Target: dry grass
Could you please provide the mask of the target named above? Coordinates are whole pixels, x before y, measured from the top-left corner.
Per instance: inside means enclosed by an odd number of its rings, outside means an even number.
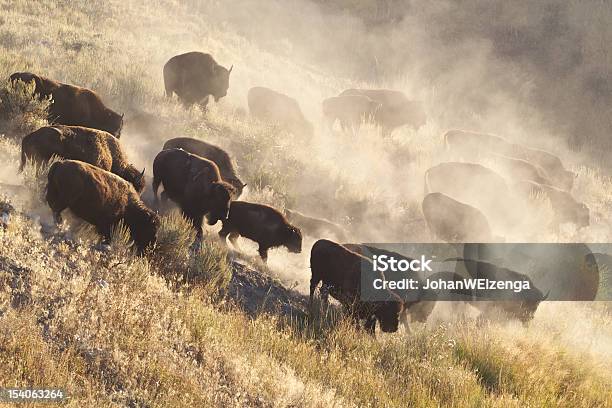
[[[124,229],[116,228],[109,252],[95,249],[93,237],[66,241],[61,233],[44,240],[35,216],[47,210],[40,202],[46,173],[27,167],[22,181],[33,193],[32,204],[12,203],[23,215],[13,215],[7,227],[0,227],[0,373],[1,386],[61,386],[72,396],[67,406],[194,406],[229,407],[254,406],[317,407],[388,406],[587,407],[612,406],[610,361],[611,318],[606,307],[546,304],[528,329],[499,323],[487,325],[457,322],[445,315],[446,324],[414,327],[412,334],[384,335],[376,339],[355,331],[340,315],[292,318],[264,314],[252,319],[225,300],[225,291],[232,273],[227,251],[210,230],[200,249],[193,249],[194,233],[177,211],[164,215],[155,252],[145,257],[135,257]],[[314,140],[302,140],[274,126],[251,120],[234,107],[243,105],[247,87],[258,84],[286,84],[288,93],[305,96],[307,103],[354,84],[347,78],[330,76],[291,57],[273,55],[226,27],[210,24],[209,1],[187,6],[174,1],[46,2],[0,0],[0,77],[25,69],[96,89],[110,105],[127,114],[123,142],[131,159],[146,168],[166,138],[183,134],[216,143],[228,149],[236,159],[241,177],[249,186],[244,198],[281,208],[297,206],[338,222],[349,222],[357,239],[428,241],[427,231],[413,223],[420,215],[423,171],[443,157],[440,128],[432,122],[417,132],[403,129],[384,141],[373,128],[364,128],[356,138],[317,130]],[[224,64],[236,64],[228,98],[205,113],[196,108],[187,111],[162,96],[161,67],[169,56],[192,48],[209,50]],[[22,99],[23,89],[0,84],[1,95],[10,94],[10,116],[0,116],[2,172],[11,177],[18,162],[18,140],[44,119],[41,104]],[[612,180],[596,169],[579,166],[575,192],[603,220],[610,217]],[[310,249],[306,244],[303,256],[291,258],[280,250],[272,252],[269,272],[305,283],[310,275],[304,260]],[[612,230],[599,221],[589,229],[560,234],[535,227],[538,240],[590,240],[609,242]],[[535,197],[536,217],[545,224],[550,214],[549,204]],[[143,112],[152,116],[150,127],[130,124]],[[262,73],[261,67],[279,66],[278,71]],[[307,107],[308,116],[316,122],[317,114]]]

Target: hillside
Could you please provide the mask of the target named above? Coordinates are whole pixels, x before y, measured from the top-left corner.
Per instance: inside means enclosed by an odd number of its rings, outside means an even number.
[[[110,249],[99,246],[92,230],[73,219],[60,231],[52,226],[51,212],[41,198],[45,180],[31,168],[18,175],[20,138],[44,123],[43,107],[10,87],[6,79],[14,71],[30,71],[95,89],[109,105],[126,115],[121,141],[131,161],[150,177],[153,159],[167,138],[185,135],[218,144],[231,153],[247,186],[245,200],[296,209],[346,225],[353,242],[427,242],[432,239],[420,213],[424,171],[445,156],[442,135],[445,128],[462,126],[498,132],[518,141],[532,140],[537,146],[552,148],[577,175],[573,193],[591,208],[591,226],[549,228],[550,206],[543,202],[532,226],[518,231],[500,231],[508,242],[611,242],[612,180],[600,157],[569,150],[536,111],[524,121],[526,108],[491,83],[470,94],[469,103],[456,109],[459,94],[474,85],[482,71],[465,71],[466,82],[453,83],[457,71],[447,72],[433,88],[413,69],[398,75],[382,70],[382,79],[363,74],[371,55],[345,46],[354,29],[356,40],[366,29],[357,8],[329,13],[315,2],[187,1],[0,1],[0,169],[0,387],[61,387],[71,396],[65,406],[210,407],[394,406],[589,407],[612,406],[612,321],[607,303],[544,302],[527,328],[516,322],[484,322],[458,320],[451,307],[439,304],[427,324],[412,324],[412,333],[379,334],[376,339],[355,330],[340,312],[310,318],[304,313],[309,279],[309,251],[316,237],[305,236],[302,254],[290,254],[283,248],[271,251],[267,267],[260,262],[253,243],[241,238],[242,253],[228,250],[216,241],[218,226],[209,228],[201,251],[189,251],[194,236],[177,212],[164,215],[157,252],[138,258],[128,247],[126,233],[117,230]],[[362,86],[393,86],[423,100],[430,120],[417,131],[404,128],[383,139],[373,127],[362,128],[357,137],[327,133],[321,123],[320,101],[346,88]],[[224,66],[234,65],[227,97],[204,112],[163,97],[162,66],[171,56],[191,50],[209,51]],[[315,124],[315,136],[309,140],[248,116],[246,90],[255,85],[270,86],[298,99],[307,117]],[[508,71],[514,80],[529,88],[529,79]],[[142,198],[151,202],[150,182]],[[334,45],[343,49],[333,58]],[[609,289],[609,277],[601,285]]]

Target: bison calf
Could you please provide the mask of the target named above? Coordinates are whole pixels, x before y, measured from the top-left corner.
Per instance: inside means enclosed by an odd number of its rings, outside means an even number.
[[[130,232],[131,236],[140,252],[155,242],[159,220],[157,214],[146,207],[133,187],[123,179],[111,173],[86,163],[74,160],[64,160],[53,164],[49,169],[46,199],[53,212],[56,223],[61,223],[61,212],[67,208],[80,218],[96,227],[99,232],[107,242],[111,237],[111,229],[122,219]]]
[[[159,153],[154,160],[153,169],[154,176],[153,183],[154,202],[158,202],[157,192],[161,183],[165,189],[162,195],[162,200],[169,198],[179,205],[184,215],[192,222],[197,234],[197,238],[201,239],[203,218],[208,213],[208,224],[213,225],[219,220],[225,220],[229,211],[231,198],[234,191],[232,186],[223,182],[217,165],[211,161],[189,153],[181,149],[168,149]]]
[[[62,158],[82,161],[111,172],[131,183],[138,192],[142,192],[145,186],[143,169],[142,173],[129,163],[117,139],[105,131],[77,126],[68,126],[59,125],[51,127],[43,127],[24,137],[22,141],[20,172],[24,168],[27,158],[39,164],[48,161],[55,155]]]
[[[223,226],[218,235],[224,240],[228,237],[235,247],[238,236],[242,236],[258,243],[259,247],[258,253],[264,262],[267,260],[267,253],[268,249],[280,246],[285,246],[291,253],[300,253],[302,245],[302,235],[300,230],[289,223],[287,220],[280,212],[273,208],[265,205],[240,201],[233,201],[230,206],[229,217],[223,221]]]
[[[360,320],[365,319],[365,328],[369,333],[374,334],[377,319],[383,332],[396,332],[398,328],[400,315],[403,311],[404,305],[399,297],[389,290],[389,294],[392,300],[375,302],[371,301],[364,301],[360,299],[361,289],[361,269],[364,264],[373,270],[371,261],[355,252],[351,251],[345,247],[332,241],[321,239],[314,243],[311,251],[310,264],[312,276],[310,282],[310,304],[312,305],[313,296],[318,285],[322,282],[321,293],[324,303],[327,303],[327,293],[337,300],[345,307],[357,326],[360,327]]]

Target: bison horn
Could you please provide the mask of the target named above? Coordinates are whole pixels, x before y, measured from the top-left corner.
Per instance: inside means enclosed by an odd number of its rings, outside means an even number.
[[[547,299],[549,297],[550,291],[550,290],[546,293],[547,294],[543,296],[541,300],[543,301]]]
[[[140,175],[141,178],[145,176],[144,175],[146,168],[143,168],[143,169]]]
[[[242,186],[243,188],[247,186],[247,183],[244,183]]]
[[[232,72],[233,68],[233,63],[228,71],[228,74]]]

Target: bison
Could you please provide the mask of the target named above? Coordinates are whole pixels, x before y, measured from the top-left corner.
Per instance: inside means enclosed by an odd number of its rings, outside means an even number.
[[[214,162],[189,153],[181,149],[161,150],[154,160],[153,169],[154,176],[152,184],[155,202],[158,205],[157,191],[161,183],[164,188],[161,199],[165,202],[168,198],[177,203],[185,216],[191,221],[196,231],[197,239],[201,239],[202,231],[203,217],[208,214],[208,225],[214,225],[217,221],[226,219],[229,211],[233,187],[227,183],[223,182],[218,168]]]
[[[400,297],[388,290],[388,294],[391,300],[377,302],[360,300],[362,266],[373,270],[371,261],[367,258],[354,252],[339,244],[325,239],[317,240],[311,249],[310,264],[311,271],[310,290],[310,306],[312,307],[313,296],[317,287],[322,283],[320,291],[323,302],[327,304],[327,295],[329,294],[341,303],[346,309],[358,328],[362,327],[359,321],[365,319],[365,328],[369,333],[374,334],[376,323],[378,321],[383,332],[397,332],[400,316],[403,312],[404,305]]]
[[[45,162],[55,155],[65,159],[70,159],[82,161],[111,172],[131,183],[140,194],[145,187],[144,176],[144,169],[141,173],[132,165],[128,163],[125,155],[117,139],[105,131],[77,126],[69,126],[58,125],[54,126],[43,127],[28,135],[22,141],[20,172],[22,171],[27,159],[32,160],[37,163]]]
[[[517,293],[512,289],[472,289],[472,300],[471,304],[486,314],[491,308],[500,310],[510,317],[518,319],[523,323],[529,322],[533,317],[540,303],[548,298],[548,293],[545,295],[538,289],[532,281],[529,276],[503,267],[499,267],[492,263],[478,260],[464,259],[456,259],[457,263],[455,273],[462,274],[466,272],[471,278],[492,281],[528,282],[530,288]]]
[[[553,186],[538,183],[531,181],[521,181],[513,185],[515,191],[520,195],[526,198],[539,195],[546,197],[550,201],[551,207],[555,216],[555,220],[558,224],[571,223],[579,227],[586,227],[590,225],[590,209],[583,203],[578,201],[568,192]]]
[[[404,125],[408,125],[417,130],[426,123],[427,116],[420,102],[409,100],[404,93],[395,90],[377,89],[349,89],[342,92],[339,96],[346,96],[353,95],[364,96],[379,103],[380,107],[377,111],[375,118],[376,123],[380,126],[384,134],[389,134],[395,129]]]
[[[235,190],[234,200],[238,198],[246,185],[238,178],[231,159],[229,155],[221,148],[203,141],[191,138],[183,137],[177,137],[169,140],[165,142],[163,149],[180,148],[188,152],[212,161],[218,166],[222,179],[233,186]]]
[[[132,238],[141,253],[149,246],[155,243],[159,220],[157,214],[145,206],[138,194],[131,184],[114,174],[84,162],[73,160],[65,160],[53,163],[48,172],[48,181],[46,193],[46,200],[53,213],[56,224],[62,223],[61,212],[68,208],[78,217],[95,226],[98,232],[104,237],[105,241],[110,241],[112,229],[119,221],[123,221],[129,230]]]
[[[166,63],[163,68],[163,74],[166,97],[170,98],[174,93],[185,106],[190,106],[197,103],[205,108],[208,102],[209,96],[212,95],[216,103],[226,95],[229,87],[229,78],[233,68],[233,64],[229,70],[218,64],[210,54],[194,51],[172,57]]]
[[[58,82],[45,77],[41,76],[28,72],[17,72],[10,75],[10,80],[12,84],[17,81],[21,81],[25,83],[29,83],[33,81],[35,85],[34,94],[37,95],[40,100],[51,97],[52,95],[52,91],[62,85]]]
[[[106,131],[119,139],[123,125],[123,117],[106,106],[95,92],[89,89],[72,85],[57,82],[29,73],[16,73],[10,76],[13,80],[33,80],[36,84],[35,93],[42,97],[52,96],[52,102],[49,109],[48,121],[53,124],[58,124],[88,127]]]
[[[247,95],[249,111],[252,116],[263,121],[273,122],[277,123],[285,129],[297,135],[303,136],[312,137],[313,133],[313,126],[304,116],[298,103],[296,100],[286,95],[265,87],[254,87],[249,90]]]
[[[484,214],[476,208],[458,201],[442,193],[431,193],[426,195],[422,203],[422,210],[428,227],[432,234],[443,241],[451,243],[456,242],[489,242],[499,240],[493,236],[487,219]]]
[[[241,236],[257,242],[259,246],[258,251],[262,261],[267,262],[267,251],[271,248],[285,246],[291,253],[300,253],[302,246],[302,235],[300,229],[290,224],[280,212],[273,208],[265,205],[241,201],[233,201],[230,206],[229,215],[223,222],[219,235],[224,242],[227,236],[233,245],[237,247],[237,238]]]
[[[509,190],[504,178],[494,171],[479,164],[460,162],[446,162],[432,167],[425,172],[425,194],[432,192],[439,192],[463,203],[477,208],[489,217],[493,218],[497,224],[507,227],[516,224],[518,215],[515,210]]]
[[[527,180],[536,182],[542,184],[552,185],[552,182],[547,178],[546,173],[540,166],[535,165],[524,159],[518,159],[501,155],[493,154],[492,158],[494,161],[494,167],[507,177],[507,178],[515,180]]]
[[[288,220],[300,228],[304,232],[312,237],[321,238],[330,235],[338,239],[345,240],[347,232],[340,226],[328,220],[314,217],[303,214],[297,211],[285,208],[285,214]]]
[[[482,133],[458,130],[450,130],[445,133],[444,138],[447,149],[461,158],[471,160],[480,157],[485,157],[489,153],[493,153],[507,157],[526,161],[543,170],[541,175],[551,181],[553,185],[568,191],[571,190],[576,175],[572,172],[565,169],[560,159],[552,153],[539,149],[531,148],[518,144],[514,144],[501,137],[495,135]]]
[[[349,130],[354,134],[357,132],[363,122],[370,122],[375,121],[377,113],[381,107],[381,103],[371,99],[363,95],[345,95],[325,99],[322,104],[323,114],[330,128],[333,128],[334,123],[337,121],[339,122],[343,131]]]

